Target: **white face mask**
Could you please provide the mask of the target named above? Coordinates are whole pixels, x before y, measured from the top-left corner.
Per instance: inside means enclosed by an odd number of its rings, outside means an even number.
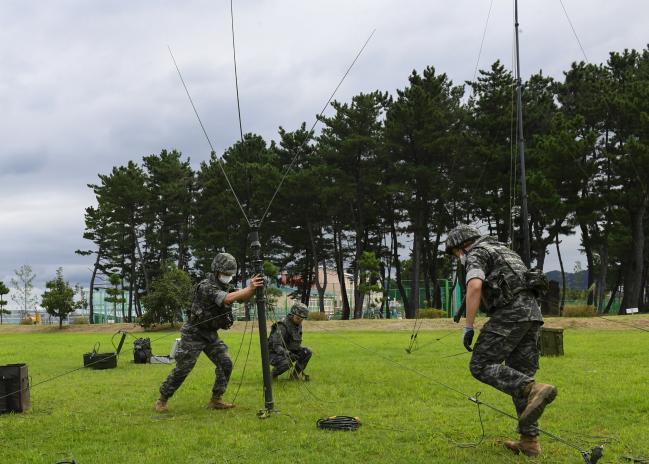
[[[466,265],[466,262],[467,258],[466,254],[462,254],[459,259],[461,264],[464,266]]]
[[[224,284],[229,284],[233,278],[233,275],[230,275],[220,274],[218,278],[219,281]]]

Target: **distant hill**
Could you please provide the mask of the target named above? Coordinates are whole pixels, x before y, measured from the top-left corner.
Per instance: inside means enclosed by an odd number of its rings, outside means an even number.
[[[566,287],[569,288],[587,289],[588,275],[588,271],[584,270],[577,273],[566,273]],[[552,280],[557,281],[561,286],[562,280],[561,271],[550,271],[545,274],[548,280]]]

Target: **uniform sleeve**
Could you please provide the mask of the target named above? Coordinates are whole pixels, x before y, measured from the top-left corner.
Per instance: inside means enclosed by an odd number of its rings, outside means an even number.
[[[284,342],[286,334],[286,329],[283,324],[276,323],[275,328],[272,332],[269,338],[269,344],[273,352],[280,354],[284,354],[286,351],[285,343]]]
[[[216,305],[223,307],[224,305],[224,300],[228,292],[218,289],[211,285],[201,285],[199,289],[202,298],[205,300],[216,303]]]
[[[487,264],[489,256],[487,251],[481,248],[477,248],[468,252],[466,263],[466,280],[467,284],[471,280],[477,278],[484,281],[486,277]]]

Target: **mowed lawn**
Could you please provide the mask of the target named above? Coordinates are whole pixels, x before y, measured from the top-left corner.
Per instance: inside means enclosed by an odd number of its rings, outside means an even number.
[[[84,369],[31,388],[33,407],[28,413],[0,415],[0,463],[52,463],[75,459],[78,464],[125,463],[330,463],[521,463],[529,459],[509,454],[499,442],[515,435],[515,421],[482,406],[485,439],[475,447],[464,446],[479,441],[482,434],[476,406],[461,395],[436,384],[440,381],[471,396],[482,391],[480,399],[513,414],[509,397],[474,380],[467,369],[469,355],[445,357],[463,351],[457,328],[448,337],[449,329],[423,330],[418,335],[420,349],[405,353],[411,335],[405,324],[374,324],[369,331],[364,326],[306,322],[304,341],[315,353],[308,370],[313,380],[307,384],[281,380],[273,385],[274,401],[279,413],[261,421],[255,415],[264,405],[262,386],[258,335],[255,329],[245,375],[243,371],[250,337],[242,338],[242,322],[236,324],[237,331],[222,332],[233,358],[242,346],[225,399],[230,401],[241,383],[235,409],[224,411],[205,410],[214,378],[214,367],[204,355],[169,405],[171,413],[160,415],[152,411],[159,387],[173,365],[137,365],[132,362],[132,337],[128,337],[116,369],[100,371]],[[621,462],[622,456],[649,456],[649,333],[622,329],[569,328],[564,332],[565,357],[542,358],[537,380],[557,383],[560,395],[543,418],[540,426],[586,449],[606,441],[603,462]],[[82,355],[100,340],[102,351],[110,351],[111,332],[41,331],[22,333],[0,331],[0,364],[27,362],[33,385],[82,365]],[[542,457],[533,462],[583,463],[578,451],[544,436]],[[316,419],[333,415],[358,415],[364,423],[357,432],[333,432],[316,429]],[[146,335],[153,339],[153,352],[166,355],[177,333],[154,332]]]

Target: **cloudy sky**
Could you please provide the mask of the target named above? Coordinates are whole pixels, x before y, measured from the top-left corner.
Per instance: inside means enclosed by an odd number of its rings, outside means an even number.
[[[90,246],[82,238],[84,208],[94,203],[88,185],[113,167],[165,149],[179,149],[197,165],[209,152],[167,51],[170,45],[217,151],[224,149],[238,138],[228,0],[201,1],[0,0],[0,280],[8,284],[15,268],[28,263],[35,269],[39,288],[61,265],[68,280],[88,284],[90,260],[75,255],[74,250]],[[366,38],[374,28],[377,32],[335,98],[344,102],[359,92],[402,89],[410,72],[432,65],[458,83],[472,79],[491,0],[274,0],[234,0],[243,129],[274,139],[278,125],[294,130],[303,120],[310,124]],[[646,47],[649,3],[641,0],[562,0],[590,61],[603,62],[610,51]],[[520,6],[522,76],[541,70],[558,78],[571,62],[584,58],[558,0],[522,0]],[[486,67],[498,58],[511,68],[513,1],[494,0],[479,66]],[[570,267],[579,256],[577,239],[567,240],[565,254]],[[558,268],[555,256],[549,256],[546,270]]]

